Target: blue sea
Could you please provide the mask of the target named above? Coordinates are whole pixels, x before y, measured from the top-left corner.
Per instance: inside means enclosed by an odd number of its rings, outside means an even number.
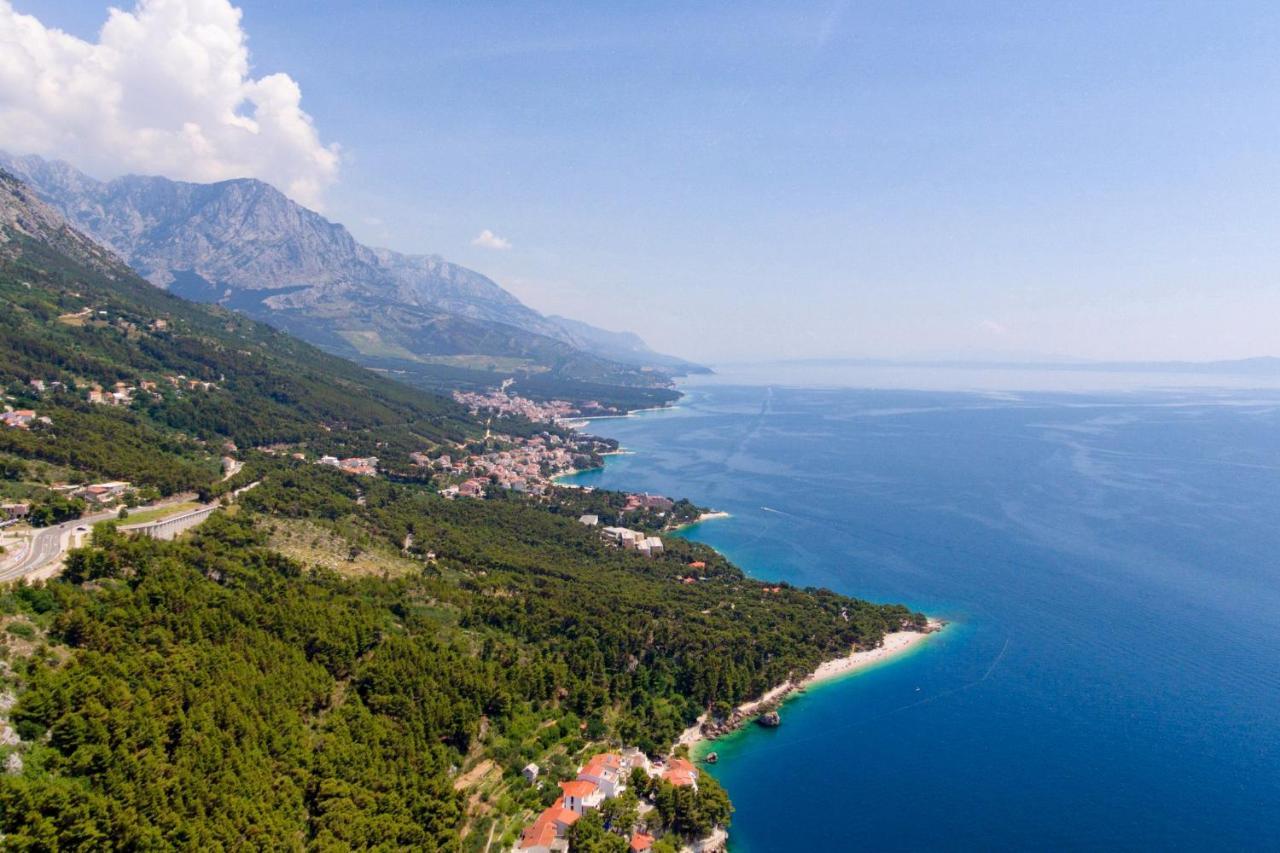
[[[591,423],[590,431],[617,438],[631,452],[576,478],[576,483],[683,496],[733,515],[693,527],[685,535],[717,547],[755,577],[819,586],[880,601],[902,601],[952,624],[903,658],[813,689],[785,705],[779,730],[745,729],[715,745],[721,761],[712,768],[738,807],[730,835],[734,852],[873,849],[1052,850],[1280,849],[1280,390],[1157,389],[1073,392],[856,389],[711,383],[691,387],[676,409]]]

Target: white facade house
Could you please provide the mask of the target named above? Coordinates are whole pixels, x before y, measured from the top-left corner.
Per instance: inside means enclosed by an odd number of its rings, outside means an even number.
[[[586,810],[598,807],[604,798],[604,794],[595,782],[580,779],[559,783],[563,793],[563,807],[581,816]]]

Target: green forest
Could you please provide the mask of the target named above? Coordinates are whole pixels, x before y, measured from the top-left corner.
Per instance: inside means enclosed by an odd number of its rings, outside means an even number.
[[[7,850],[283,849],[480,850],[486,834],[505,849],[591,751],[630,744],[658,756],[705,710],[715,715],[856,645],[874,646],[886,632],[925,619],[903,607],[751,580],[711,548],[667,534],[663,554],[651,560],[607,545],[576,516],[587,511],[653,530],[696,517],[698,506],[679,500],[668,515],[623,512],[623,494],[556,489],[546,498],[496,492],[485,500],[445,500],[427,471],[408,471],[407,453],[477,447],[485,428],[455,403],[393,382],[238,315],[168,296],[118,265],[10,234],[0,244],[0,381],[7,405],[49,417],[28,429],[0,428],[0,496],[33,500],[33,522],[48,523],[77,515],[81,506],[48,490],[56,477],[128,479],[150,496],[188,491],[227,499],[225,508],[175,542],[128,537],[111,521],[96,526],[90,546],[70,552],[58,578],[0,588],[1,720],[14,737],[0,747],[0,829]],[[641,788],[657,805],[646,824],[676,839],[729,821],[729,798],[706,775],[697,795],[660,783]],[[583,818],[570,841],[574,851],[614,850],[635,817],[621,797],[607,816]],[[393,476],[357,478],[281,451],[379,455]],[[158,389],[117,407],[89,404],[87,388],[147,381]],[[234,444],[245,465],[235,477],[219,482],[219,456]],[[530,760],[545,768],[542,788],[519,777]],[[211,383],[197,390],[165,381],[177,374]],[[258,483],[232,503],[232,489]]]

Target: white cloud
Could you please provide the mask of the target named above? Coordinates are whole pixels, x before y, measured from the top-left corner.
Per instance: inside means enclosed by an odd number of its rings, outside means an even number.
[[[1001,336],[1006,335],[1008,331],[1007,327],[1003,324],[990,318],[981,320],[980,325],[981,329],[989,334]]]
[[[489,229],[484,229],[480,234],[471,241],[472,245],[493,250],[507,250],[511,248],[511,243],[506,239],[497,235]]]
[[[300,108],[301,92],[296,82],[283,72],[252,78],[240,11],[227,0],[140,0],[131,13],[111,8],[95,43],[44,26],[36,17],[17,13],[8,0],[0,0],[0,145],[16,154],[31,153],[60,158],[101,177],[132,172],[203,182],[253,176],[271,183],[302,203],[317,206],[325,188],[336,179],[339,159],[338,146],[322,144],[308,114]]]

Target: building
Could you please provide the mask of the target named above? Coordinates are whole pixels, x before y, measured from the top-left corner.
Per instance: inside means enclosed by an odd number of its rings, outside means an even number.
[[[13,410],[0,414],[0,421],[7,427],[23,429],[29,429],[31,424],[36,418],[36,412],[32,410]]]
[[[648,537],[645,541],[648,547],[649,553],[651,556],[655,556],[663,552],[663,544],[661,538],[654,536],[656,537]]]
[[[621,756],[615,753],[603,753],[593,756],[579,772],[577,780],[591,782],[599,789],[603,798],[610,798],[618,795],[624,786],[624,780],[622,779],[623,763]]]
[[[604,799],[603,793],[597,784],[591,781],[582,779],[576,779],[571,781],[558,783],[563,793],[564,807],[580,815],[588,809],[596,808]]]
[[[539,766],[535,763],[530,763],[522,769],[521,774],[528,782],[532,783],[536,781],[540,772]]]
[[[30,503],[10,503],[0,504],[0,517],[7,519],[15,519],[22,518],[28,515],[30,510]]]
[[[662,774],[661,778],[676,787],[691,786],[695,791],[697,788],[697,771],[693,764],[686,759],[680,758],[671,758]]]
[[[598,516],[593,514],[584,514],[578,519],[579,523],[588,526],[597,526],[599,522]]]
[[[484,497],[484,480],[471,479],[466,481],[458,486],[458,495],[464,497]]]
[[[629,844],[629,850],[633,853],[643,853],[652,849],[655,840],[654,837],[640,832],[635,832],[631,837]]]
[[[528,853],[551,853],[551,851],[567,851],[568,847],[567,836],[569,828],[579,819],[580,814],[564,807],[563,798],[559,798],[554,804],[543,811],[533,823],[525,829],[516,849]]]
[[[129,487],[130,483],[123,481],[114,481],[89,485],[80,490],[80,494],[84,496],[88,501],[99,504],[107,504],[120,498]]]
[[[377,465],[379,461],[377,457],[353,457],[340,460],[338,463],[338,468],[346,473],[365,476],[373,476],[377,474]]]

